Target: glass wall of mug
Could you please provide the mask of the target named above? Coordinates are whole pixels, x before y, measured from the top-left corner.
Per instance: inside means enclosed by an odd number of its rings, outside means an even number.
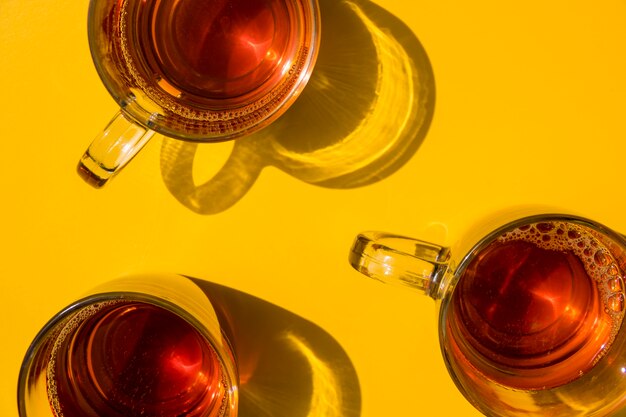
[[[132,417],[163,416],[236,417],[238,409],[238,378],[236,362],[224,329],[218,320],[210,301],[198,286],[188,279],[177,275],[151,274],[123,278],[104,284],[62,310],[49,321],[34,339],[24,358],[18,384],[18,407],[20,417],[50,417],[89,416]]]
[[[441,350],[448,370],[460,391],[479,410],[489,416],[516,416],[545,415],[558,416],[609,415],[626,404],[626,332],[621,331],[624,313],[624,272],[626,268],[626,238],[595,221],[576,216],[557,214],[535,214],[520,218],[508,216],[488,221],[489,226],[477,227],[470,235],[482,236],[476,240],[463,238],[451,249],[409,237],[377,232],[367,232],[358,236],[350,253],[350,263],[359,271],[380,281],[412,287],[435,299],[439,314],[439,334]]]

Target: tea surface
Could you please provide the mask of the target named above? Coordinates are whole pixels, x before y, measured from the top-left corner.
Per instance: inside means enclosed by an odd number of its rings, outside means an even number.
[[[527,389],[542,388],[564,384],[587,372],[608,350],[622,322],[624,305],[623,277],[616,258],[624,254],[614,254],[589,230],[581,226],[564,222],[544,222],[521,227],[503,234],[478,253],[465,269],[453,294],[447,326],[453,339],[452,343],[466,359],[468,364],[489,378],[504,385]]]
[[[58,417],[93,415],[112,417],[158,417],[191,416],[216,417],[222,415],[221,405],[226,397],[228,388],[220,361],[208,341],[190,324],[178,316],[162,308],[150,304],[135,302],[107,302],[84,308],[68,322],[55,344],[48,370],[48,394],[55,413]]]

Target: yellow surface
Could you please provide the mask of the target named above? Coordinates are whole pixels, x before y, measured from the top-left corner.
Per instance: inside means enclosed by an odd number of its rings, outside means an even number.
[[[626,3],[622,0],[603,1],[563,0],[508,3],[500,1],[449,2],[437,0],[354,0],[342,12],[362,20],[352,38],[341,28],[350,27],[349,19],[332,19],[330,12],[339,3],[322,1],[322,18],[330,22],[322,50],[344,40],[334,57],[327,56],[316,79],[317,89],[306,108],[317,122],[306,125],[306,112],[291,116],[296,122],[281,124],[293,149],[300,135],[315,149],[308,161],[289,164],[298,158],[263,148],[264,141],[252,139],[236,147],[259,150],[262,160],[236,174],[253,177],[237,198],[229,198],[229,188],[188,198],[195,186],[211,180],[233,149],[233,143],[181,147],[157,137],[106,189],[93,190],[75,175],[75,162],[116,110],[92,66],[86,39],[87,0],[2,0],[0,7],[0,136],[3,160],[0,165],[2,265],[0,416],[16,417],[15,395],[17,375],[23,354],[37,331],[58,309],[99,283],[130,272],[159,271],[183,273],[255,296],[315,324],[341,346],[359,378],[353,414],[334,410],[346,388],[323,384],[339,370],[321,366],[312,345],[299,345],[317,375],[313,403],[331,417],[478,415],[456,390],[447,374],[438,347],[434,301],[365,279],[349,267],[346,255],[354,235],[363,229],[378,229],[451,243],[477,220],[495,211],[523,204],[546,204],[572,210],[626,232],[624,169],[626,143]],[[413,116],[433,104],[416,101],[401,65],[420,59],[414,40],[396,39],[404,23],[423,46],[435,77],[436,97],[432,122],[418,149],[383,173],[348,161],[359,140],[367,152],[419,125]],[[366,84],[379,87],[380,100],[370,91],[369,101],[377,107],[360,113],[370,118],[344,135],[346,148],[319,123],[315,100],[325,110],[342,100],[334,113],[341,124],[341,108],[349,113],[361,98],[360,75]],[[362,169],[355,179],[337,181],[334,169],[358,167]],[[381,66],[363,64],[362,73],[354,67],[360,53],[375,54]],[[334,153],[325,155],[323,139],[335,145]],[[326,164],[321,173],[303,168]],[[186,172],[187,182],[170,177]],[[396,32],[379,27],[387,24]]]

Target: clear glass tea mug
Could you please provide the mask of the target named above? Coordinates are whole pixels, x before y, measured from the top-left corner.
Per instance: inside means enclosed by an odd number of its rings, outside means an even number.
[[[180,275],[151,275],[124,278],[109,282],[93,290],[85,297],[64,308],[47,323],[35,338],[25,356],[18,381],[18,408],[20,417],[67,417],[90,416],[125,417],[236,417],[238,409],[238,375],[234,355],[212,305],[204,292],[190,280]]]
[[[100,188],[139,151],[156,132],[178,139],[207,142],[231,139],[251,133],[265,126],[282,114],[301,92],[308,80],[317,56],[320,36],[320,20],[317,0],[229,0],[225,1],[187,0],[89,0],[88,37],[93,61],[102,81],[121,109],[101,134],[96,137],[79,162],[78,172],[88,183]]]
[[[626,269],[626,238],[597,222],[575,216],[552,214],[530,216],[493,226],[479,228],[476,240],[470,239],[452,249],[407,237],[377,232],[363,233],[356,238],[350,253],[350,264],[363,274],[381,281],[411,287],[436,300],[439,314],[439,340],[445,363],[459,390],[479,411],[490,416],[602,416],[615,412],[626,403],[626,331],[622,330],[625,297],[624,276]]]

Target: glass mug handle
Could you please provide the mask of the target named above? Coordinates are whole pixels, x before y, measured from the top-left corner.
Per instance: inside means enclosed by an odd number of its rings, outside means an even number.
[[[435,299],[443,298],[448,282],[446,278],[451,267],[450,254],[449,248],[407,237],[381,232],[372,231],[359,234],[354,241],[349,256],[349,262],[358,271],[374,279],[391,284],[406,286],[419,291]]]
[[[138,124],[122,111],[119,111],[100,134],[95,138],[80,160],[77,169],[80,176],[88,183],[96,188],[102,187],[142,149],[155,132]]]

